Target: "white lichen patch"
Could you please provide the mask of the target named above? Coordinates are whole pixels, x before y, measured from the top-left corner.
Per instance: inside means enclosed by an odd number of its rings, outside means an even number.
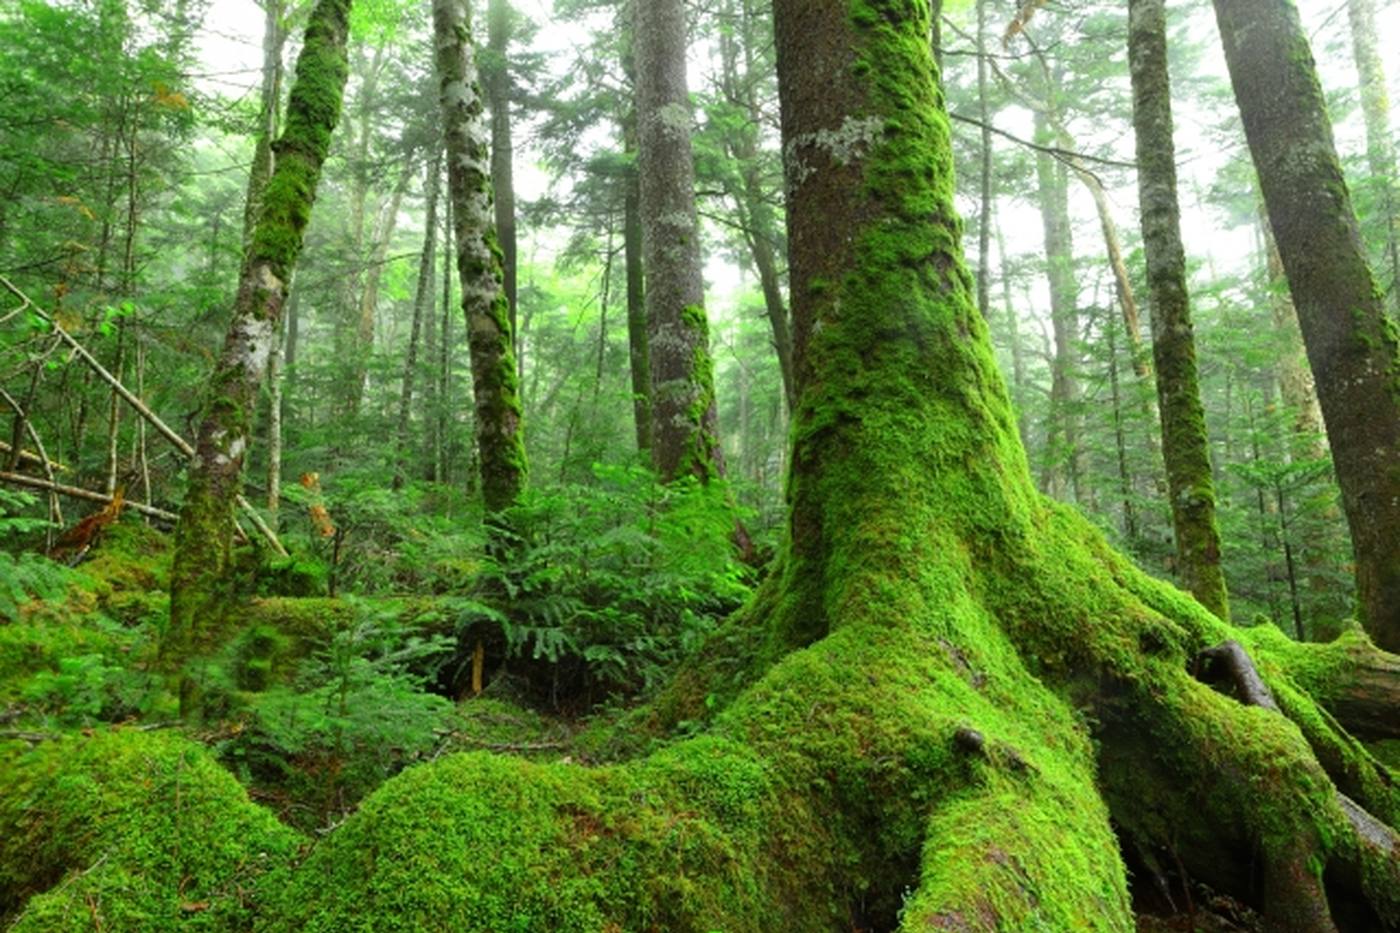
[[[815,149],[825,154],[830,161],[841,166],[848,166],[863,158],[884,133],[885,119],[874,116],[859,118],[848,116],[838,129],[823,129],[799,135],[787,143],[784,149],[784,159],[793,187],[800,186],[818,170],[802,156],[804,150]]]

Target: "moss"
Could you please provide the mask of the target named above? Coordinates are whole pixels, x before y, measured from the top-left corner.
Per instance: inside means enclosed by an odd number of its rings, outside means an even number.
[[[0,775],[0,887],[4,910],[16,916],[14,930],[106,929],[110,930],[247,929],[258,901],[257,886],[286,870],[299,845],[298,837],[248,800],[241,787],[197,745],[175,735],[116,731],[44,743],[8,764]]]

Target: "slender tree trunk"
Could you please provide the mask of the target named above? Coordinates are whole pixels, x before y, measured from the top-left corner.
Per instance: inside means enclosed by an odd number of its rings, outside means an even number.
[[[513,15],[508,0],[488,0],[487,11],[488,47],[491,53],[490,67],[485,70],[484,81],[491,121],[491,177],[494,194],[494,216],[498,242],[502,256],[504,292],[509,306],[510,333],[518,359],[518,255],[513,164],[513,145],[511,108],[512,86],[509,59]]]
[[[1072,497],[1074,501],[1080,501],[1079,401],[1078,290],[1074,274],[1073,244],[1068,201],[1067,171],[1063,164],[1046,153],[1036,155],[1038,188],[1044,233],[1047,275],[1049,280],[1054,347],[1052,366],[1051,410],[1047,439],[1047,491],[1056,498]],[[1037,140],[1049,140],[1051,121],[1037,113]]]
[[[452,364],[454,357],[452,343],[453,297],[452,283],[454,214],[452,201],[449,196],[444,203],[442,298],[437,366],[436,409],[433,416],[434,428],[433,477],[436,482],[450,483],[450,469],[447,431],[452,400]]]
[[[1228,620],[1228,604],[1204,411],[1201,401],[1178,202],[1166,38],[1166,20],[1163,0],[1129,0],[1129,57],[1132,83],[1141,211],[1151,305],[1153,344],[1164,456],[1173,519],[1179,579],[1204,607]]]
[[[993,210],[992,189],[993,147],[989,95],[987,25],[987,0],[976,0],[977,81],[978,108],[981,125],[979,170],[980,206],[978,235],[977,300],[979,310],[985,320],[990,320],[990,247]]]
[[[243,244],[245,251],[249,245],[262,203],[262,195],[273,169],[274,160],[272,146],[278,131],[282,79],[283,75],[282,54],[286,39],[283,27],[284,0],[263,0],[265,18],[263,48],[262,81],[260,91],[260,108],[255,139],[254,154],[248,182],[244,213]]]
[[[1309,47],[1295,8],[1288,0],[1216,0],[1215,7],[1235,94],[1316,381],[1353,544],[1359,605],[1364,626],[1381,648],[1400,650],[1400,499],[1400,389],[1393,376],[1400,366],[1400,349],[1367,261]]]
[[[524,486],[527,474],[520,401],[508,302],[504,290],[500,254],[495,238],[490,181],[489,150],[483,132],[483,103],[477,80],[466,7],[462,0],[433,0],[438,79],[440,83],[458,269],[471,359],[482,494],[488,513],[497,514],[515,504]]]
[[[1353,52],[1366,131],[1368,164],[1372,188],[1379,194],[1380,210],[1385,228],[1385,262],[1390,278],[1389,292],[1396,314],[1400,314],[1400,204],[1398,204],[1395,151],[1390,124],[1390,110],[1385,72],[1378,48],[1378,34],[1373,0],[1348,0],[1347,5]]]
[[[1323,421],[1312,372],[1309,366],[1296,312],[1283,266],[1265,208],[1261,202],[1258,217],[1265,256],[1265,269],[1273,326],[1280,343],[1276,366],[1278,383],[1284,403],[1293,414],[1291,438],[1288,444],[1290,455],[1319,461],[1328,455]]]
[[[436,250],[437,208],[440,188],[441,158],[440,153],[429,162],[425,178],[426,206],[425,232],[419,270],[409,342],[405,361],[396,433],[396,460],[393,488],[400,489],[406,480],[411,414],[419,357],[420,336],[426,323],[430,323],[433,316],[436,269]]]
[[[704,479],[724,475],[705,311],[701,253],[694,189],[690,102],[686,87],[687,32],[684,0],[647,0],[635,6],[640,189],[647,276],[646,294],[652,385],[653,460],[663,480],[669,481],[688,473]]]
[[[293,326],[297,319],[301,293],[293,284],[289,286],[284,324],[280,328],[268,363],[269,413],[267,433],[267,509],[270,515],[270,525],[275,531],[279,524],[282,478],[284,403],[286,377],[294,346],[292,342]]]
[[[376,227],[373,250],[369,258],[364,287],[361,293],[355,343],[356,349],[353,391],[355,395],[353,407],[357,412],[367,387],[369,364],[374,349],[379,289],[401,206],[402,200],[412,176],[412,158],[410,155],[388,200],[384,205]]]
[[[649,333],[646,307],[639,181],[636,170],[630,170],[625,183],[624,249],[627,284],[628,336],[633,409],[637,450],[649,457],[652,441],[651,388]],[[632,113],[626,134],[628,151],[635,154],[635,113]]]
[[[627,290],[627,318],[633,410],[637,450],[650,460],[652,444],[651,377],[649,337],[645,284],[643,234],[639,173],[634,162],[637,151],[637,115],[635,98],[636,70],[633,36],[635,28],[635,2],[630,0],[621,8],[619,28],[623,38],[622,65],[633,94],[621,121],[624,151],[630,159],[624,194],[624,248]]]
[[[275,147],[275,165],[245,261],[226,342],[209,384],[177,534],[171,574],[171,624],[161,651],[170,662],[177,662],[203,641],[221,614],[221,587],[228,565],[235,504],[252,429],[251,420],[280,322],[290,280],[298,258],[321,172],[338,118],[347,73],[346,46],[350,0],[318,0],[309,18],[288,104],[286,126]],[[188,689],[182,689],[182,706],[189,707],[193,698]]]

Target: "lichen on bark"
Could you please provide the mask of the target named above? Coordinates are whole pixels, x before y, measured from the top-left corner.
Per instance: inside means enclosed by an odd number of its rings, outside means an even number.
[[[347,73],[346,48],[350,0],[318,0],[308,19],[287,106],[285,128],[274,146],[274,168],[262,195],[260,209],[245,256],[230,327],[203,402],[197,441],[178,529],[171,584],[171,620],[162,649],[167,662],[173,666],[183,661],[216,627],[224,603],[220,589],[226,577],[233,530],[233,514],[252,431],[253,412],[279,327],[291,276],[300,253],[322,169],[339,116]],[[181,693],[192,702],[188,688]]]

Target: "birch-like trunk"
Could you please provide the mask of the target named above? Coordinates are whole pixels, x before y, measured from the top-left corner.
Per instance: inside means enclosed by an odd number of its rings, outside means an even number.
[[[489,151],[484,124],[484,103],[478,83],[466,6],[462,0],[433,0],[437,69],[448,160],[449,192],[453,215],[457,264],[471,360],[482,493],[488,513],[499,513],[516,503],[526,481],[527,471],[517,373],[500,252],[494,228]]]

